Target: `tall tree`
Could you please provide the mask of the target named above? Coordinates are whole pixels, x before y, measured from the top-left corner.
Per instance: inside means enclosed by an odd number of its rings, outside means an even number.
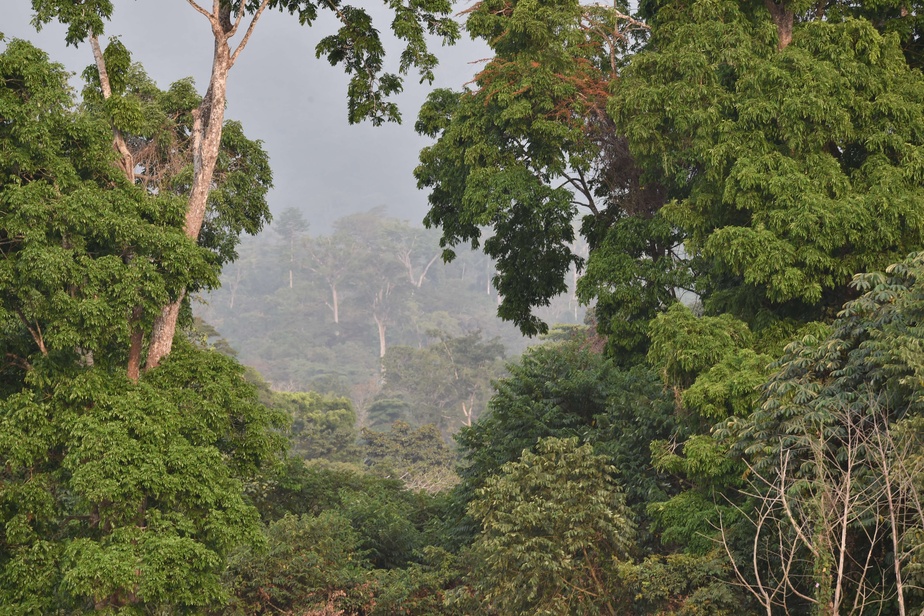
[[[360,249],[355,240],[351,235],[341,232],[336,232],[330,235],[307,239],[306,244],[308,255],[308,269],[317,275],[323,278],[330,292],[330,300],[325,302],[326,306],[330,309],[336,327],[340,325],[341,303],[343,289],[343,284],[349,272],[357,266],[357,258],[360,253]]]
[[[76,107],[65,70],[28,43],[13,40],[0,55],[0,283],[0,384],[0,602],[9,613],[165,610],[196,611],[222,604],[224,594],[220,579],[225,557],[236,544],[259,541],[259,516],[244,498],[241,483],[280,449],[276,416],[260,404],[235,361],[180,340],[169,362],[133,381],[124,376],[134,322],[149,326],[155,314],[178,290],[215,282],[214,254],[188,241],[181,229],[184,199],[168,191],[148,194],[117,168],[110,124]],[[130,318],[141,307],[137,322]]]
[[[288,263],[288,285],[290,289],[293,288],[293,271],[295,266],[296,244],[303,240],[303,235],[308,228],[308,223],[300,211],[295,208],[287,208],[280,215],[271,228],[279,234],[285,243],[285,253]]]
[[[544,332],[547,326],[531,312],[534,307],[548,305],[551,298],[567,290],[567,276],[572,266],[581,266],[584,260],[572,249],[578,212],[585,216],[583,231],[595,246],[604,239],[599,227],[636,214],[646,222],[661,203],[661,195],[640,185],[639,174],[606,111],[609,88],[616,79],[636,33],[645,26],[626,15],[628,9],[619,2],[614,7],[584,6],[576,0],[559,0],[538,6],[532,2],[481,2],[469,12],[466,26],[472,36],[485,40],[495,54],[476,78],[473,89],[460,92],[436,90],[421,110],[416,130],[438,141],[422,151],[416,174],[420,187],[430,189],[430,210],[424,222],[442,228],[445,258],[454,258],[453,247],[468,241],[497,260],[495,283],[501,298],[497,314],[517,324],[525,334]],[[666,236],[662,242],[637,243],[633,256],[668,257],[676,239]],[[674,284],[669,284],[658,300],[672,296]],[[494,232],[482,239],[485,226]]]
[[[651,36],[644,50],[633,57],[608,106],[641,166],[664,185],[672,199],[661,211],[666,221],[683,232],[686,253],[698,275],[696,286],[709,313],[731,312],[758,330],[782,319],[831,319],[851,294],[849,284],[854,273],[880,268],[923,245],[924,219],[916,206],[922,189],[913,169],[924,142],[924,114],[916,102],[924,93],[924,79],[908,65],[898,35],[881,33],[884,24],[847,16],[839,3],[818,5],[808,13],[797,3],[737,3],[710,0],[691,3],[663,3],[652,16]]]
[[[322,38],[316,49],[318,57],[324,55],[332,65],[342,64],[351,77],[348,93],[348,116],[351,123],[369,119],[375,124],[400,119],[396,104],[387,101],[388,96],[400,91],[402,82],[399,75],[383,72],[384,46],[367,10],[334,2],[313,2],[309,0],[213,0],[210,7],[203,7],[193,0],[189,0],[190,7],[209,22],[214,43],[211,75],[205,94],[192,113],[192,130],[193,175],[190,184],[183,228],[187,238],[198,242],[206,215],[223,133],[227,83],[232,68],[244,50],[264,10],[275,9],[298,18],[301,24],[312,25],[321,9],[330,9],[342,25],[336,33]],[[427,50],[426,35],[436,35],[451,43],[457,36],[457,25],[445,15],[451,10],[447,0],[426,0],[422,2],[388,3],[395,15],[391,30],[406,45],[400,57],[399,73],[404,74],[413,67],[419,69],[422,78],[431,79],[436,57]],[[109,81],[109,72],[98,39],[104,32],[104,21],[112,17],[112,0],[33,0],[34,23],[41,25],[56,19],[67,25],[66,42],[73,45],[90,40],[102,85]],[[184,289],[161,308],[150,331],[146,364],[147,369],[155,368],[171,349],[181,305],[186,294]],[[119,125],[113,125],[115,146],[121,157],[121,166],[131,182],[134,165],[130,154],[122,146]]]

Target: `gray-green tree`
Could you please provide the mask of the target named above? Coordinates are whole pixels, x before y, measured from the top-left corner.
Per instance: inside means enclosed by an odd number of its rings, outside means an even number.
[[[459,426],[470,426],[484,410],[491,393],[491,380],[501,374],[501,360],[504,355],[503,347],[498,340],[483,340],[480,331],[454,337],[441,332],[430,332],[430,344],[424,348],[393,346],[386,354],[384,360],[385,385],[382,396],[400,398],[410,406],[412,415],[420,423],[434,423],[447,433],[455,431]]]

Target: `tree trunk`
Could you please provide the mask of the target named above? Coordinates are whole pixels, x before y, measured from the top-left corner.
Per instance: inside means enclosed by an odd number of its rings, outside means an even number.
[[[158,365],[161,359],[171,351],[178,316],[185,292],[177,300],[165,306],[155,319],[152,329],[151,338],[145,370],[150,370]]]
[[[139,324],[144,312],[140,306],[135,306],[132,311],[129,325],[131,333],[126,372],[129,379],[136,382],[140,376],[141,359],[143,350],[144,333]],[[120,155],[118,166],[131,184],[135,184],[135,166],[133,156],[128,148],[123,135],[117,127],[112,126],[113,147]],[[99,76],[102,95],[104,100],[108,100],[112,95],[111,84],[103,53],[97,34],[93,34],[90,38],[90,43]],[[128,250],[123,256],[123,261],[128,264],[133,257],[132,251]]]
[[[794,13],[784,0],[779,4],[771,0],[764,0],[764,4],[770,13],[778,32],[778,49],[781,51],[787,47],[791,42],[794,23]]]
[[[333,315],[335,324],[339,324],[339,298],[336,283],[331,283],[332,304],[331,308],[333,312]]]
[[[211,19],[215,43],[212,71],[208,89],[198,109],[193,112],[194,121],[192,130],[194,175],[186,212],[185,233],[192,241],[197,241],[204,221],[214,171],[218,156],[224,118],[227,79],[232,63],[232,59],[228,39],[233,27],[227,19]],[[165,307],[154,321],[146,365],[147,370],[157,367],[164,356],[170,353],[182,301],[185,296],[185,291],[172,303]]]
[[[127,375],[129,379],[135,382],[139,379],[140,375],[144,333],[140,323],[143,311],[141,306],[137,306],[133,309],[130,321],[131,336],[130,340],[129,355],[127,365]]]
[[[386,340],[385,336],[387,327],[385,319],[376,314],[374,316],[378,331],[379,343],[380,350],[379,353],[380,360],[384,358],[386,351]]]

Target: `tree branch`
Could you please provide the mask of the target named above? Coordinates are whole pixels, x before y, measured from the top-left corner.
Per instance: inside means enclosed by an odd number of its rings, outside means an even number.
[[[195,2],[195,0],[187,0],[188,4],[194,8],[198,12],[206,17],[210,22],[214,22],[215,18],[211,13],[204,9]]]
[[[268,4],[268,0],[263,0],[255,13],[241,41],[231,55],[230,64],[233,66],[237,58],[246,46],[249,40],[257,22]],[[242,13],[239,13],[237,21],[229,34],[229,37],[233,35],[236,31],[240,22]]]

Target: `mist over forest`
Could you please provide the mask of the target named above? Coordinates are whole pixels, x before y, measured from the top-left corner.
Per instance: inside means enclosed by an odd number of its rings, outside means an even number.
[[[490,380],[502,374],[504,360],[512,360],[538,338],[526,337],[513,325],[497,318],[497,292],[491,282],[496,273],[493,260],[479,251],[457,249],[452,261],[444,263],[439,232],[387,217],[382,207],[336,220],[331,233],[312,235],[308,221],[295,208],[282,212],[260,235],[242,240],[236,260],[224,268],[219,288],[197,298],[192,307],[205,332],[223,340],[238,360],[256,370],[276,391],[312,391],[351,398],[362,426],[385,426],[398,419],[415,425],[436,424],[448,435],[480,415],[490,394]],[[536,313],[552,324],[582,325],[586,310],[575,297],[576,270],[571,273],[571,288]],[[440,391],[448,377],[438,365],[452,361],[464,365],[478,382],[449,402]],[[416,383],[417,395],[402,390],[398,383],[431,380],[428,400],[425,384]],[[462,407],[471,396],[474,410]]]
[[[574,616],[882,616],[924,614],[924,6],[920,0],[655,0],[607,5],[576,0],[483,0],[461,10],[446,0],[390,0],[374,10],[330,0],[227,0],[175,2],[199,29],[165,11],[136,33],[178,47],[188,34],[211,67],[206,85],[180,74],[159,84],[130,40],[116,29],[127,4],[101,0],[32,0],[31,27],[53,27],[57,42],[46,51],[20,35],[0,37],[0,615]],[[314,203],[309,190],[271,217],[277,169],[310,169],[354,154],[334,141],[295,140],[305,159],[279,156],[228,106],[241,59],[282,23],[312,35],[315,56],[345,73],[340,92],[347,123],[388,124],[419,151],[401,191],[418,189],[428,203],[422,227],[386,215],[377,185],[357,162]],[[281,134],[313,120],[313,95],[292,86],[304,49],[283,44],[254,59],[263,79],[249,105]],[[488,51],[473,79],[437,88],[435,45],[452,45],[466,34]],[[429,90],[412,123],[394,99],[411,80]],[[91,64],[78,75],[55,60],[62,47],[77,46]],[[303,214],[352,191],[340,220]],[[309,93],[332,95],[324,83],[306,80]],[[262,107],[260,97],[279,96],[284,107]]]

